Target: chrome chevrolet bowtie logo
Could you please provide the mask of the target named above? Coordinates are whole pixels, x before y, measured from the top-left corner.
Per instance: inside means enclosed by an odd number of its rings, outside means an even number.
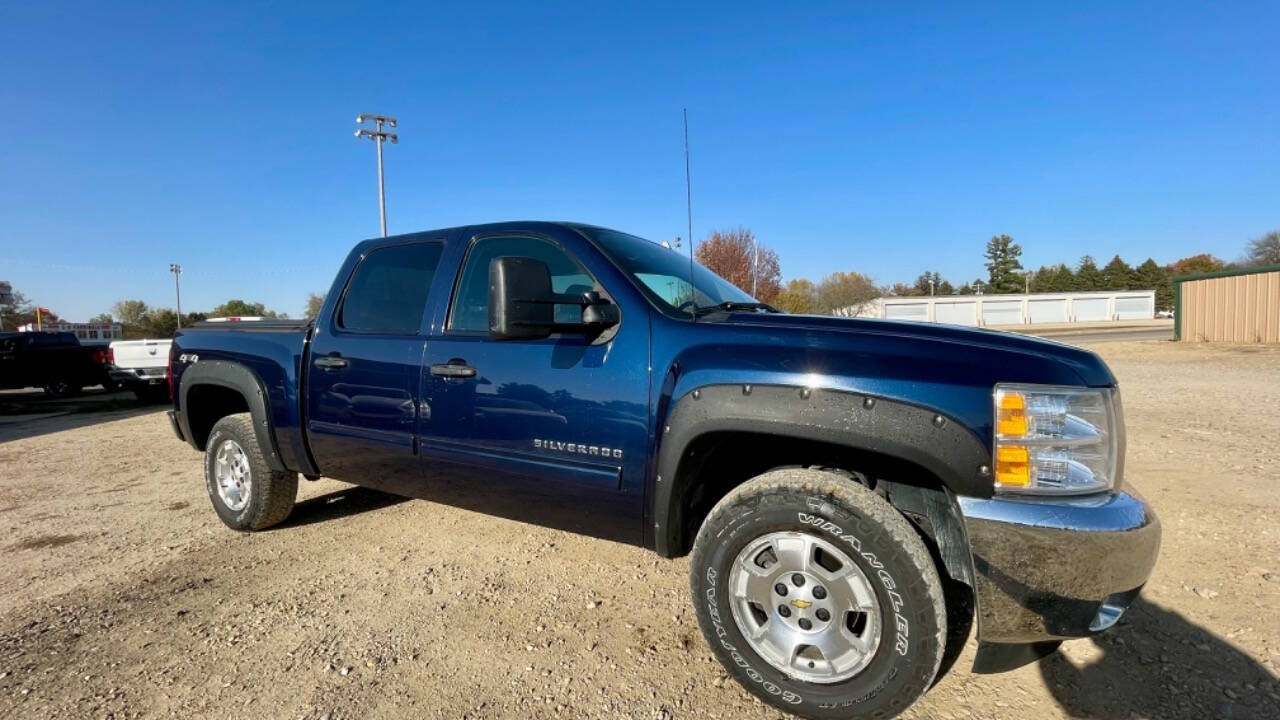
[[[544,439],[533,439],[533,445],[534,449],[540,449],[571,453],[589,456],[618,459],[622,459],[623,454],[621,449],[607,447]]]

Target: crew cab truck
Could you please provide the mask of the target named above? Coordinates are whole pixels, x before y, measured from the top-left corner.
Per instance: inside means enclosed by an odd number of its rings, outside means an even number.
[[[101,346],[82,345],[73,332],[0,332],[0,389],[14,389],[39,386],[49,397],[62,398],[78,395],[85,387],[99,385],[110,392],[117,387],[109,373],[109,351]]]
[[[781,314],[664,246],[604,228],[569,223],[516,222],[438,230],[361,242],[342,265],[315,321],[212,323],[180,331],[171,348],[172,426],[178,437],[204,453],[206,487],[216,513],[233,530],[259,530],[285,521],[295,500],[298,477],[336,479],[641,545],[669,558],[691,554],[691,597],[706,640],[727,671],[749,691],[781,710],[811,718],[891,717],[913,704],[952,663],[975,623],[980,646],[975,670],[998,671],[1036,660],[1065,640],[1112,627],[1138,595],[1157,559],[1161,528],[1149,505],[1122,479],[1125,442],[1120,392],[1108,367],[1091,351],[1017,335],[939,325]]]

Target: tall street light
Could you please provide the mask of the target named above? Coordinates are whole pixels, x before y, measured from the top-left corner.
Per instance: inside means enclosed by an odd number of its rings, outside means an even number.
[[[170,263],[169,270],[174,274],[175,280],[175,290],[177,314],[177,327],[181,328],[181,314],[179,277],[182,271],[181,265],[174,263]]]
[[[378,181],[381,228],[383,238],[387,235],[383,167],[383,152],[382,148],[384,141],[389,140],[393,143],[398,144],[398,134],[385,132],[383,126],[394,128],[398,125],[395,117],[363,113],[357,117],[356,122],[361,125],[372,120],[375,124],[375,130],[363,128],[358,129],[355,133],[356,138],[367,138],[373,140],[377,147]]]

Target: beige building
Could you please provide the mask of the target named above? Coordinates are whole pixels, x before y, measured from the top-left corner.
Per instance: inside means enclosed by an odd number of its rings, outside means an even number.
[[[1265,266],[1187,276],[1175,279],[1175,336],[1177,340],[1242,343],[1280,343],[1280,266]]]

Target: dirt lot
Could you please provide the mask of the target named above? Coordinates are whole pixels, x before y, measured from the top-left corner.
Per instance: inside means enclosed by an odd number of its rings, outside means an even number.
[[[203,489],[200,455],[174,440],[162,412],[144,408],[0,425],[0,718],[260,717],[268,718],[535,717],[780,717],[724,677],[699,634],[687,599],[687,561],[663,561],[647,551],[500,519],[436,502],[407,501],[327,480],[302,485],[302,502],[285,526],[257,535],[234,534],[215,518]],[[1129,430],[1128,479],[1153,501],[1164,521],[1163,555],[1143,598],[1108,636],[1066,643],[1058,655],[1010,674],[977,677],[967,671],[973,647],[908,718],[1278,718],[1280,702],[1280,349],[1191,347],[1147,341],[1096,345],[1121,379]]]

